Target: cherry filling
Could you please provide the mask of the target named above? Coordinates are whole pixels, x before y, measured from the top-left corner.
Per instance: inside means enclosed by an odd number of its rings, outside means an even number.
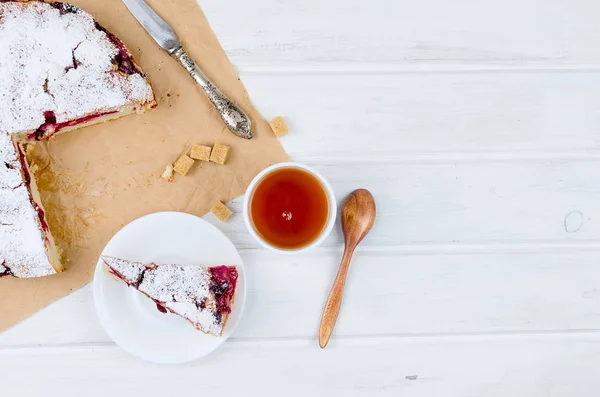
[[[51,135],[66,127],[70,127],[84,123],[102,116],[117,113],[116,109],[115,111],[105,112],[99,112],[73,120],[59,123],[56,122],[56,117],[53,111],[45,111],[44,114],[45,122],[34,132],[28,135],[28,140],[40,140],[47,135]]]
[[[95,28],[105,33],[110,41],[118,48],[118,52],[112,60],[113,64],[117,65],[119,71],[125,74],[134,74],[138,72],[134,65],[130,55],[128,51],[123,44],[118,38],[96,22],[95,24]]]
[[[129,75],[140,72],[136,68],[127,49],[126,49],[124,45],[118,38],[96,22],[95,27],[106,34],[108,38],[117,48],[118,52],[112,60],[113,64],[117,65],[119,71],[125,74],[129,74]],[[50,5],[59,10],[61,16],[69,13],[76,13],[79,9],[75,6],[60,2],[55,2]],[[77,68],[76,62],[74,61],[75,68]]]
[[[60,2],[55,2],[49,5],[59,10],[60,14],[60,15],[64,15],[68,13],[76,13],[78,10],[78,8],[70,4],[68,4]]]
[[[0,263],[4,268],[4,270],[2,271],[0,271],[0,277],[11,276],[13,276],[11,269],[8,267],[6,262],[1,262],[3,263]]]
[[[216,266],[208,269],[211,275],[211,284],[209,289],[214,295],[216,303],[215,318],[216,322],[221,322],[223,314],[231,313],[231,307],[230,305],[233,300],[238,277],[238,273],[235,267],[225,266]],[[163,313],[167,313],[171,310],[162,305],[164,303],[151,298],[156,305],[157,310]],[[123,281],[128,285],[132,285],[137,288],[137,286],[129,282],[125,279],[116,271],[109,267],[109,272]],[[196,305],[202,310],[206,308],[207,299],[204,298]]]
[[[131,75],[137,72],[136,71],[128,52],[124,47],[119,49],[119,53],[114,57],[113,62],[117,64],[119,71],[125,74]],[[111,33],[110,37],[111,36],[115,37]]]
[[[217,267],[208,268],[212,278],[211,282],[210,291],[214,293],[216,304],[216,315],[218,316],[217,320],[220,321],[222,314],[227,314],[231,312],[230,304],[233,298],[235,291],[238,275],[238,273],[235,267],[223,266],[219,266]]]
[[[49,230],[49,226],[45,218],[45,214],[43,210],[42,210],[36,202],[35,206],[38,217],[43,230],[46,232]]]
[[[204,310],[206,307],[207,299],[205,296],[200,302],[198,305],[198,307],[202,310]]]

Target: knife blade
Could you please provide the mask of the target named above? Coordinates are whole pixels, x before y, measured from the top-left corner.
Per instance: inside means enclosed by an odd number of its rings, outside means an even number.
[[[223,121],[230,131],[239,137],[249,139],[253,137],[251,122],[247,115],[232,101],[223,94],[206,76],[196,64],[192,58],[185,52],[178,38],[170,26],[143,0],[122,0],[131,13],[156,42],[168,53],[179,61],[179,62],[201,88],[220,115]]]

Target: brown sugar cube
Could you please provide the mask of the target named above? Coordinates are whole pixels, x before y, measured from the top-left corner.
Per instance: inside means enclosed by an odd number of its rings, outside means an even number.
[[[289,131],[288,127],[283,117],[279,116],[269,122],[269,124],[274,133],[277,137],[280,137],[286,135]]]
[[[210,161],[223,165],[225,162],[230,148],[228,146],[217,143],[215,143],[212,150],[210,157]]]
[[[231,215],[232,215],[232,211],[221,202],[222,201],[217,201],[213,206],[211,209],[211,213],[213,213],[217,218],[223,222],[226,222]]]
[[[194,163],[194,160],[187,156],[188,155],[182,154],[179,158],[175,163],[173,167],[175,172],[183,176],[185,176],[188,172]]]
[[[210,159],[211,151],[211,147],[203,145],[198,145],[196,144],[192,146],[190,153],[190,157],[193,159],[204,161],[209,161]]]
[[[165,169],[161,175],[161,178],[168,182],[174,182],[174,174],[173,176],[174,169],[172,164],[168,164],[165,168]]]

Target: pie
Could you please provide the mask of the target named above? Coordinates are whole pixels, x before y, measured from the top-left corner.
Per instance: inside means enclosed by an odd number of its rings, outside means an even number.
[[[130,286],[137,289],[155,302],[158,310],[164,313],[171,312],[188,320],[196,329],[215,336],[221,335],[228,319],[234,299],[238,275],[236,266],[225,266],[207,267],[200,265],[187,266],[171,264],[160,265],[153,263],[146,264],[102,255],[102,260],[109,267],[109,272]]]
[[[26,160],[27,151],[38,140],[51,138],[57,134],[135,113],[142,113],[156,106],[152,87],[121,41],[96,22],[92,16],[75,6],[66,3],[47,1],[10,1],[0,0],[0,277],[8,275],[25,278],[49,275],[63,270],[60,255],[49,228],[33,174]]]

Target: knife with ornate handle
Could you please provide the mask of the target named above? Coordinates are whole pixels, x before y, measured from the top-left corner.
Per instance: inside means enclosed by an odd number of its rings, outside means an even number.
[[[172,56],[176,58],[200,87],[217,110],[226,126],[237,136],[248,139],[252,138],[251,122],[247,115],[234,103],[228,98],[213,84],[209,80],[183,48],[179,40],[169,25],[143,0],[123,0],[128,9],[144,28],[160,46]]]

